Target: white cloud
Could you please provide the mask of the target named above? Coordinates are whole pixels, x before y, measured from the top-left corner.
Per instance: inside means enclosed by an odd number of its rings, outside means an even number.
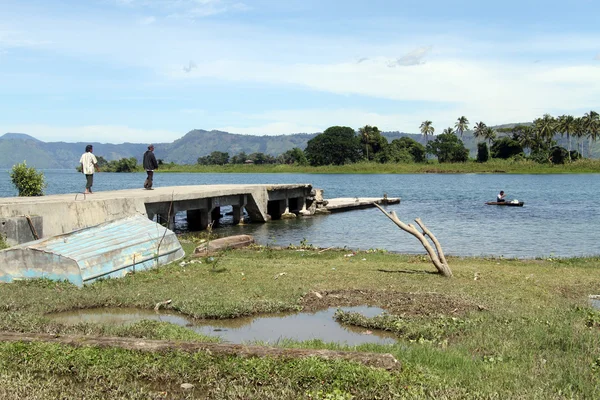
[[[600,52],[598,53],[597,53],[594,59],[596,60],[600,60]]]
[[[175,132],[166,130],[148,129],[140,129],[116,125],[63,126],[38,125],[24,125],[0,126],[0,132],[8,132],[25,133],[42,141],[49,142],[57,141],[74,142],[89,142],[112,143],[118,144],[125,142],[139,143],[156,142],[170,142],[183,136],[186,132]]]
[[[406,54],[399,58],[388,63],[388,66],[394,67],[395,66],[410,66],[424,64],[424,58],[428,55],[432,48],[432,46],[424,46],[426,47],[421,47],[414,50]]]

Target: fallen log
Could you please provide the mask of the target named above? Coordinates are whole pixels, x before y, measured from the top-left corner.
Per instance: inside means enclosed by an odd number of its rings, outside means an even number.
[[[264,346],[218,343],[194,342],[159,340],[152,340],[136,338],[108,337],[98,337],[82,335],[56,335],[36,333],[0,332],[0,342],[19,342],[32,343],[36,342],[55,343],[77,347],[93,347],[106,348],[117,347],[123,349],[150,352],[160,352],[178,350],[192,353],[199,352],[205,352],[212,355],[217,355],[235,356],[244,358],[259,357],[269,357],[286,359],[316,357],[331,360],[340,359],[360,363],[368,366],[390,370],[400,369],[401,364],[394,356],[388,353],[376,353],[328,350],[300,349],[268,347]]]
[[[200,244],[194,251],[194,256],[204,256],[213,255],[221,251],[229,249],[235,249],[245,247],[250,245],[254,243],[254,238],[249,235],[236,235],[222,238],[216,239]]]

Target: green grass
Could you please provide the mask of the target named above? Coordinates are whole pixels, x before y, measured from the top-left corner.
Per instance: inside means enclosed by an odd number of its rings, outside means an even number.
[[[184,165],[173,165],[167,164],[160,167],[159,172],[188,172],[211,173],[291,173],[336,174],[401,174],[424,173],[499,173],[522,174],[550,174],[573,173],[600,173],[600,159],[582,159],[563,165],[541,164],[532,161],[524,160],[517,161],[509,160],[494,159],[484,163],[478,163],[474,161],[463,163],[440,163],[431,160],[426,163],[398,164],[382,164],[370,162],[363,162],[339,166],[324,166],[318,167],[291,165],[240,165],[236,164],[220,166]]]
[[[323,293],[344,289],[386,294],[387,298],[426,295],[428,304],[415,304],[428,312],[372,318],[340,313],[338,317],[348,323],[397,332],[399,340],[397,345],[360,345],[352,350],[391,353],[404,364],[400,371],[388,372],[344,361],[262,359],[247,359],[198,353],[168,352],[152,354],[118,349],[88,349],[49,344],[0,343],[0,399],[82,398],[197,398],[276,399],[309,398],[334,399],[413,398],[584,399],[600,397],[600,312],[589,307],[587,295],[600,293],[600,258],[518,260],[497,258],[449,258],[455,278],[449,279],[423,272],[435,270],[426,257],[362,252],[353,257],[344,257],[347,251],[280,250],[262,247],[248,250],[230,251],[218,257],[217,268],[204,264],[176,264],[78,288],[69,284],[42,280],[0,284],[0,331],[61,333],[187,340],[207,340],[187,329],[149,320],[121,327],[92,324],[62,325],[46,317],[46,313],[89,307],[136,307],[151,310],[157,302],[172,298],[168,308],[194,318],[222,318],[301,309],[303,296],[315,291]],[[312,341],[299,343],[282,340],[281,346],[310,348],[351,349],[343,345]],[[196,385],[190,392],[179,388],[185,382]],[[459,313],[449,311],[456,302]],[[184,244],[188,254],[194,245]],[[440,313],[429,312],[439,306]]]

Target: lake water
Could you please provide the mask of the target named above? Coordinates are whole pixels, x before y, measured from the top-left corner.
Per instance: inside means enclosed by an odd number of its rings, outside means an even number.
[[[600,174],[520,175],[496,174],[385,174],[375,175],[347,174],[223,174],[161,173],[155,175],[155,186],[218,184],[252,184],[307,183],[324,190],[325,198],[344,197],[379,197],[386,193],[391,197],[402,197],[401,204],[388,206],[388,210],[395,210],[402,221],[410,224],[418,216],[438,238],[447,254],[463,256],[477,255],[529,258],[550,256],[563,257],[600,255],[600,213],[596,197],[600,192]],[[259,243],[284,246],[291,244],[298,245],[302,240],[319,247],[347,247],[351,249],[378,249],[406,253],[424,253],[422,246],[413,236],[399,229],[377,209],[365,209],[329,215],[219,228],[221,233],[253,235]],[[73,193],[82,191],[86,182],[82,175],[73,170],[43,170],[48,184],[45,194]],[[146,173],[100,173],[95,175],[94,191],[141,188]],[[524,207],[500,207],[483,205],[485,201],[492,201],[500,190],[504,190],[509,198],[526,202]],[[9,197],[17,194],[12,184],[7,170],[0,170],[0,197]]]

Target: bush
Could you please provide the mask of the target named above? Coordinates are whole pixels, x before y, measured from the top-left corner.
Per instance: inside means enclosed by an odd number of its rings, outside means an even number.
[[[550,149],[550,156],[552,164],[564,164],[568,157],[569,153],[565,148],[559,146],[555,146]]]
[[[27,197],[32,196],[44,196],[43,191],[47,185],[45,181],[44,175],[42,172],[38,172],[34,167],[27,167],[25,160],[24,162],[13,166],[10,175],[12,181],[19,193],[19,196]]]
[[[477,146],[477,162],[481,163],[486,162],[489,160],[489,150],[486,142],[479,142]]]
[[[440,163],[453,162],[464,162],[468,161],[469,151],[466,149],[462,140],[458,139],[454,133],[439,134],[434,140],[427,143],[426,148],[427,153],[435,155]]]
[[[503,137],[495,141],[491,147],[490,151],[493,158],[497,158],[508,159],[515,156],[523,153],[523,149],[519,142],[511,138],[507,137]]]

